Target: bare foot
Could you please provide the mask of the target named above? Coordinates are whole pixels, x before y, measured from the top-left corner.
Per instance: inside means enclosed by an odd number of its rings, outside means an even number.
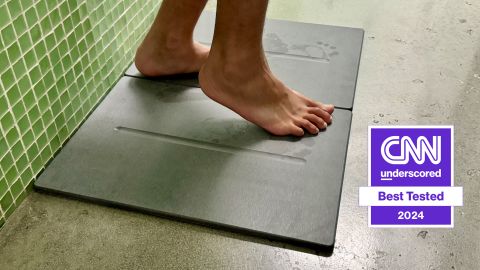
[[[135,64],[137,68],[143,75],[151,77],[177,74],[198,72],[203,64],[206,62],[210,48],[197,42],[189,41],[167,42],[150,41],[147,37],[137,50],[135,58]]]
[[[199,82],[204,93],[212,99],[234,111],[247,120],[265,129],[275,135],[288,135],[303,136],[305,130],[312,134],[317,134],[321,129],[325,129],[332,120],[333,105],[325,105],[314,101],[287,87],[271,73],[266,63],[242,68],[238,65],[226,66],[224,61],[217,61],[211,56],[199,72]]]

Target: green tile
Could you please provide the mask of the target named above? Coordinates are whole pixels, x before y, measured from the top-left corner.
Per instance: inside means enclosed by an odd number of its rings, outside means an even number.
[[[37,43],[40,40],[41,36],[41,30],[39,24],[36,24],[31,28],[30,33],[29,31],[33,44]]]
[[[19,45],[17,44],[19,43],[13,43],[7,50],[8,58],[9,56],[10,63],[14,63],[19,59],[21,54]]]
[[[65,106],[64,111],[65,115],[70,116],[71,116],[75,113],[74,112],[73,108],[71,104],[71,100],[69,98],[68,102],[68,106],[67,104],[66,107]]]
[[[42,118],[45,125],[47,125],[51,123],[52,122],[54,118],[52,113],[50,109],[48,109],[43,113],[43,117]]]
[[[50,33],[47,37],[46,35],[45,41],[47,48],[50,50],[54,48],[56,44],[56,42],[55,38],[54,33]]]
[[[41,66],[43,65],[45,66],[40,68],[43,69],[47,71],[44,75],[43,77],[43,81],[46,86],[48,87],[52,86],[52,88],[55,84],[55,79],[52,71],[48,69],[51,69],[51,67],[49,63],[43,63],[45,64],[41,64]],[[43,61],[42,59],[41,63]]]
[[[81,63],[82,62],[77,62],[79,63],[75,64],[73,68],[75,76],[77,77],[82,73],[83,69]]]
[[[74,27],[73,22],[71,18],[66,18],[63,22],[64,30],[65,28],[65,33],[70,33],[73,29]]]
[[[37,144],[38,142],[38,138],[42,133],[44,128],[43,123],[41,119],[38,119],[32,126],[32,128],[33,132],[37,138]]]
[[[69,137],[69,133],[67,129],[67,128],[66,124],[65,126],[62,126],[59,131],[59,138],[62,143],[66,141],[65,140]]]
[[[37,101],[44,95],[46,91],[45,86],[43,82],[44,81],[40,79],[33,87],[33,91],[35,95],[35,97]],[[39,71],[39,68],[38,69]]]
[[[19,38],[18,43],[20,47],[20,49],[22,53],[26,53],[32,46],[32,44],[30,40],[29,34],[27,33],[25,33]]]
[[[31,146],[35,139],[34,134],[32,130],[28,130],[23,136],[22,139],[24,143],[25,147],[29,148]]]
[[[17,129],[15,128],[11,128],[7,133],[5,137],[7,141],[8,145],[13,146],[19,139],[19,134]]]
[[[60,25],[54,28],[54,34],[57,41],[59,41],[63,39],[65,35],[65,33],[63,29],[62,25]]]
[[[87,44],[93,44],[94,42],[94,37],[92,32],[90,32],[85,36],[87,37],[85,37]]]
[[[48,99],[48,97],[49,96],[45,95],[39,99],[38,104],[39,108],[42,113],[49,108],[50,103]]]
[[[61,77],[63,73],[63,67],[62,62],[59,62],[53,66],[53,72],[56,77]]]
[[[83,56],[87,51],[88,50],[88,46],[85,39],[82,39],[78,44],[78,48],[81,55]],[[89,60],[86,57],[84,58],[87,60]]]
[[[34,106],[28,111],[28,115],[31,123],[36,122],[40,117],[40,112],[38,108],[38,106]]]
[[[12,194],[13,198],[17,198],[22,192],[23,191],[23,187],[22,183],[20,179],[19,179],[13,183],[10,189]]]
[[[53,140],[54,136],[55,137],[57,133],[58,132],[54,122],[53,122],[47,127],[46,134],[47,132],[47,137],[49,140]]]
[[[30,127],[30,123],[28,119],[28,115],[26,113],[19,121],[18,119],[17,125],[21,134],[24,134]]]
[[[22,96],[23,95],[28,94],[31,89],[31,85],[30,80],[28,74],[19,79],[18,84],[18,88]]]
[[[5,178],[7,179],[7,183],[10,185],[12,185],[15,180],[16,180],[19,175],[19,174],[15,166],[12,166],[5,174]]]
[[[75,82],[75,77],[74,73],[73,68],[69,70],[68,70],[65,75],[66,80],[69,85],[70,83],[70,86],[68,90],[73,94],[75,94],[76,90],[77,89],[72,89],[75,87],[71,85],[71,84]],[[68,55],[65,59],[64,63],[66,62],[71,63],[71,60],[69,56]]]
[[[67,54],[68,50],[68,45],[66,40],[62,40],[58,46],[58,51],[59,49],[60,55],[62,55],[63,56]]]
[[[15,119],[19,119],[25,114],[26,110],[24,105],[23,102],[18,102],[17,104],[12,107],[12,109],[13,115]]]
[[[26,192],[30,192],[31,188],[29,187],[27,187],[27,189],[23,191],[19,194],[15,200],[15,202],[14,202],[17,207],[20,205],[27,196],[28,193]]]
[[[27,23],[28,26],[31,27],[37,22],[38,22],[38,17],[34,7],[32,7],[26,11],[25,15]]]
[[[52,11],[49,15],[50,19],[51,18],[53,26],[55,26],[59,24],[61,22],[60,13],[58,9],[56,9]]]
[[[63,2],[60,6],[59,9],[61,18],[65,18],[69,15],[70,11],[68,7],[68,6],[67,2]]]
[[[35,6],[39,18],[43,18],[48,12],[47,3],[48,2],[50,1],[39,1]]]
[[[46,86],[47,85],[51,85],[51,88],[48,90],[47,95],[50,101],[51,105],[50,109],[54,110],[53,109],[53,104],[58,101],[58,106],[61,106],[59,102],[59,96],[57,90],[57,89],[54,84],[48,84],[45,82]],[[61,110],[61,107],[57,108],[60,110]],[[55,80],[51,81],[54,82],[54,81]],[[44,80],[45,81],[45,77]]]
[[[39,173],[42,168],[43,168],[43,164],[44,164],[40,155],[33,160],[31,165],[32,169],[35,174]]]
[[[33,179],[33,175],[30,169],[26,169],[21,175],[20,178],[24,186],[27,186]]]
[[[58,117],[56,117],[54,121],[55,121],[55,126],[56,124],[57,129],[62,129],[60,128],[64,126],[66,122],[65,118],[63,114],[59,114]]]
[[[41,135],[38,137],[37,138],[36,142],[40,151],[42,151],[43,148],[47,145],[48,141],[46,133],[42,131]]]
[[[79,25],[82,19],[80,16],[79,10],[77,8],[71,15],[72,20],[75,25]]]
[[[35,64],[36,66],[37,59],[35,55],[35,53],[33,49],[32,49],[26,53],[24,57],[24,59],[27,69],[30,70]]]
[[[22,12],[22,8],[19,1],[14,0],[12,1],[8,1],[7,6],[9,11],[12,18],[16,18]]]
[[[6,138],[0,137],[0,158],[4,156],[7,152],[8,150],[9,152],[9,148],[5,139]]]
[[[70,50],[70,55],[74,63],[80,56],[80,51],[78,49],[78,44],[75,44],[71,51]]]
[[[13,127],[14,123],[14,119],[11,113],[9,112],[8,112],[1,118],[0,119],[0,125],[5,131],[8,130]]]
[[[68,54],[66,55],[62,58],[62,63],[64,67],[71,67],[72,61],[71,56]],[[67,82],[72,82],[74,78],[73,78],[70,76],[67,77]]]
[[[18,84],[16,84],[8,90],[7,91],[7,99],[10,105],[15,104],[20,100],[21,96],[20,90],[19,89]]]
[[[20,1],[23,8],[25,10],[29,9],[34,3],[35,2],[37,1],[35,0],[18,0]]]
[[[70,118],[67,122],[67,126],[69,133],[73,133],[75,130],[76,126],[76,122],[74,117]]]
[[[15,76],[20,77],[26,74],[26,68],[23,60],[18,60],[13,66],[13,70],[15,74]]]
[[[60,141],[58,136],[55,136],[51,141],[51,146],[52,150],[56,152],[57,151],[60,149],[61,145]],[[58,130],[55,131],[58,133]]]
[[[7,53],[6,51],[2,51],[1,53],[0,51],[0,73],[2,73],[8,68],[9,64],[8,57],[7,58]]]
[[[47,50],[45,45],[43,41],[41,41],[37,44],[36,44],[34,48],[36,55],[38,59],[42,59],[46,54]]]
[[[25,105],[27,110],[30,110],[35,103],[36,101],[33,93],[32,92],[28,92],[23,98],[23,101]]]
[[[8,106],[7,99],[5,95],[1,96],[0,97],[0,117],[4,115],[8,110]]]
[[[9,208],[13,203],[13,199],[10,192],[7,192],[0,200],[0,206],[5,210]]]
[[[18,35],[18,36],[22,34],[26,31],[27,27],[27,25],[25,19],[23,15],[22,15],[13,21],[13,24],[16,35]]]
[[[6,179],[2,177],[0,180],[0,197],[3,197],[4,195],[8,190],[8,185]]]
[[[29,166],[29,162],[26,153],[24,153],[17,159],[16,164],[16,165],[19,171],[23,171],[25,169]]]
[[[13,165],[14,164],[14,160],[11,154],[12,153],[7,153],[4,157],[0,159],[0,166],[4,172],[9,170]]]
[[[39,63],[39,67],[42,74],[46,74],[51,68],[50,60],[49,60],[48,56],[44,56],[40,61]]]
[[[32,84],[34,84],[35,85],[42,77],[40,70],[41,69],[37,66],[34,66],[30,71],[30,77]]]
[[[8,12],[7,6],[6,5],[2,5],[1,7],[0,5],[0,29],[4,27],[6,25],[11,22],[10,16]]]
[[[53,48],[52,52],[51,50],[49,57],[50,55],[51,64],[54,66],[59,62],[61,57],[59,52],[58,48]]]
[[[32,162],[33,162],[38,155],[39,151],[38,146],[34,142],[29,148],[27,151],[27,156],[29,161]]]
[[[15,79],[13,71],[10,67],[9,69],[6,70],[0,77],[2,81],[4,88],[8,90],[9,89],[13,86]]]
[[[49,10],[51,10],[55,8],[57,1],[47,1],[47,6]]]
[[[44,148],[40,155],[42,159],[43,163],[43,164],[47,164],[52,156],[52,154],[50,149],[51,148],[47,146],[47,147]]]
[[[51,21],[50,18],[51,17],[46,16],[40,23],[40,27],[43,33],[48,33],[52,30],[53,26]]]
[[[21,141],[18,141],[11,149],[12,157],[13,155],[14,160],[18,160],[18,158],[23,154],[24,150],[23,146]],[[18,167],[18,161],[16,163]]]

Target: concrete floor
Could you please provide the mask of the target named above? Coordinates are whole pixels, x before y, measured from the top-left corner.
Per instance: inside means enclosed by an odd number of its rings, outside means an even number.
[[[130,212],[42,194],[32,193],[10,218],[0,233],[0,260],[2,269],[129,269],[133,268],[232,269],[480,269],[480,156],[479,129],[480,80],[480,2],[473,0],[419,0],[415,1],[381,0],[376,1],[338,0],[306,0],[302,1],[272,0],[268,17],[318,23],[362,27],[366,32],[354,110],[354,115],[337,234],[337,242],[332,256],[326,257],[283,248],[279,245],[261,240]],[[371,229],[367,227],[367,209],[358,206],[358,186],[367,186],[367,126],[383,124],[455,124],[455,184],[464,187],[464,206],[455,208],[455,229]]]

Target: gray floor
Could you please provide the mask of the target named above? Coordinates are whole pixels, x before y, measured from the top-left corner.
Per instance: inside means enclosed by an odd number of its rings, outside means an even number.
[[[354,113],[338,227],[336,246],[332,257],[323,257],[270,245],[255,238],[243,238],[236,235],[115,209],[33,193],[10,218],[0,232],[0,260],[2,269],[41,268],[73,269],[78,268],[103,269],[162,268],[241,269],[440,269],[480,269],[480,145],[479,141],[480,69],[480,2],[455,0],[381,1],[306,1],[277,0],[272,2],[269,15],[275,18],[361,27],[366,30],[366,34],[354,109]],[[464,187],[464,206],[455,209],[455,229],[367,229],[367,210],[358,206],[358,187],[367,185],[366,144],[367,126],[382,124],[455,124],[455,184]]]

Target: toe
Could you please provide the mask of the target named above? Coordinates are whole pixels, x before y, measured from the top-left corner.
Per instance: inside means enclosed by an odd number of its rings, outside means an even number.
[[[297,126],[302,127],[310,133],[312,134],[316,134],[319,132],[319,128],[317,128],[317,126],[308,120],[306,119],[301,119],[296,121]]]
[[[324,104],[320,102],[315,101],[294,90],[291,90],[296,94],[303,100],[304,100],[309,107],[318,107],[331,114],[334,110],[334,105],[332,104]]]
[[[307,110],[308,113],[313,114],[321,118],[325,122],[329,124],[332,122],[332,118],[331,114],[324,110],[318,107],[309,107]]]
[[[290,128],[290,134],[296,136],[300,137],[304,135],[304,130],[300,127],[293,124],[292,124]]]
[[[319,129],[325,129],[327,127],[327,123],[321,118],[316,115],[312,114],[307,114],[309,115],[304,116],[304,118],[312,123]]]
[[[327,112],[330,114],[333,113],[334,109],[334,105],[330,104],[324,104],[320,102],[313,101],[312,100],[310,104],[307,104],[312,107],[318,107]]]
[[[329,113],[332,114],[334,110],[334,105],[332,104],[324,104],[320,103],[321,106],[323,106],[323,109]]]

